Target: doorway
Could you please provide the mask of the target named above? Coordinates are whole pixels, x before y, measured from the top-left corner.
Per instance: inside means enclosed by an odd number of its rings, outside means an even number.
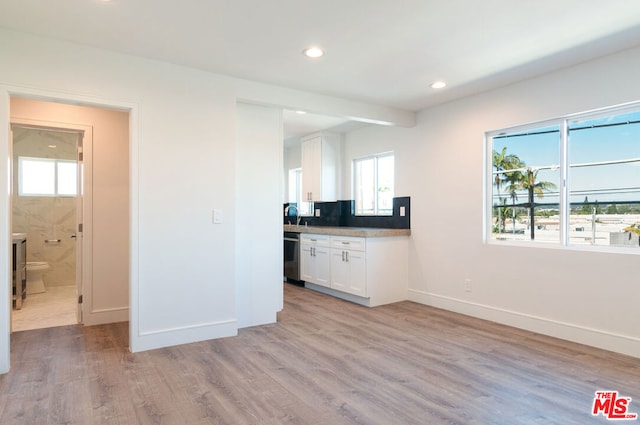
[[[56,237],[37,237],[44,240],[61,240],[59,247],[65,242],[70,247],[75,239],[76,251],[76,283],[80,285],[74,296],[77,313],[74,323],[93,325],[129,321],[129,245],[130,235],[129,226],[130,194],[129,177],[129,110],[48,101],[19,97],[10,97],[10,121],[13,127],[17,125],[35,128],[40,131],[44,129],[84,136],[82,144],[76,144],[78,183],[78,194],[76,198],[75,233],[68,226],[63,233],[59,227]],[[24,305],[25,312],[30,299],[28,294]],[[45,281],[50,280],[52,284],[57,284],[45,274]],[[49,250],[54,251],[55,245],[50,245]]]
[[[11,124],[12,154],[12,183],[11,188],[12,234],[17,235],[26,247],[26,287],[21,302],[14,301],[11,317],[11,331],[19,331],[82,323],[82,305],[77,303],[82,291],[82,234],[78,232],[78,223],[82,223],[83,176],[82,155],[84,130],[65,128],[63,124],[43,126],[23,123]]]

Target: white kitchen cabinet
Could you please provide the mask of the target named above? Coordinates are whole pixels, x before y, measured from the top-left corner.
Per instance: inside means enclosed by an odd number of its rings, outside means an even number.
[[[339,168],[340,160],[340,136],[335,134],[323,134],[311,136],[302,140],[301,151],[302,175],[302,190],[303,200],[308,201],[336,201],[340,182],[340,172]]]
[[[367,297],[366,259],[365,250],[366,243],[364,238],[342,237],[331,237],[331,288],[337,290],[363,297]]]
[[[330,238],[324,235],[302,234],[300,238],[300,279],[304,281],[326,287],[330,287],[330,281],[331,277],[330,270]]]
[[[405,236],[375,237],[356,237],[335,235],[301,234],[301,279],[305,281],[307,288],[370,307],[406,300],[408,293],[408,272],[409,238]]]

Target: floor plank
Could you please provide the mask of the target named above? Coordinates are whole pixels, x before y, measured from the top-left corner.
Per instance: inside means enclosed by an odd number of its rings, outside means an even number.
[[[239,336],[131,354],[127,351],[128,323],[90,327],[66,326],[12,333],[12,367],[10,373],[0,376],[0,424],[191,424],[268,425],[283,424],[336,425],[369,424],[584,424],[609,422],[603,417],[590,415],[594,394],[598,390],[615,390],[632,399],[631,412],[640,412],[640,359],[625,356],[409,302],[403,302],[369,309],[295,286],[285,285],[285,307],[274,324],[240,330]]]

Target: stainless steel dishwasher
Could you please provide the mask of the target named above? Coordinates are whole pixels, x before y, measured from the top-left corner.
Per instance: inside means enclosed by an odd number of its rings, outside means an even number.
[[[291,232],[284,232],[284,275],[287,279],[287,281],[292,281],[299,282],[300,278],[299,265],[299,233]]]

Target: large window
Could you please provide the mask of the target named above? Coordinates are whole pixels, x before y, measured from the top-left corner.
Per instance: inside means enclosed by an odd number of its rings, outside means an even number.
[[[18,184],[19,196],[76,196],[77,192],[77,162],[72,160],[66,160],[42,158],[18,157],[19,176],[19,180]]]
[[[357,159],[353,160],[355,215],[392,215],[393,211],[394,181],[394,157],[393,153],[385,153]]]
[[[576,246],[623,247],[636,248],[640,253],[640,105],[635,107],[617,108],[590,114],[582,114],[534,125],[490,132],[486,136],[489,160],[487,165],[487,240],[532,241]]]

